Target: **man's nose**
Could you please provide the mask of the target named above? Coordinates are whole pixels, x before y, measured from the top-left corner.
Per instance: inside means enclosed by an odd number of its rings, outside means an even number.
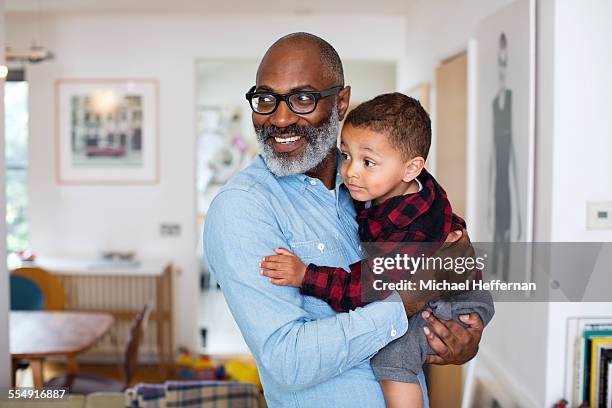
[[[280,102],[275,112],[271,115],[270,122],[273,125],[279,127],[286,127],[296,123],[300,119],[297,115],[290,110],[285,101],[280,101]]]

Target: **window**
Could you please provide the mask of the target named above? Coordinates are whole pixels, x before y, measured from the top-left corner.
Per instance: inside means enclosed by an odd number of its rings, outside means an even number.
[[[7,253],[21,251],[29,248],[29,229],[27,215],[28,195],[28,84],[23,79],[23,75],[18,75],[15,81],[10,76],[5,84],[5,127],[6,199]]]

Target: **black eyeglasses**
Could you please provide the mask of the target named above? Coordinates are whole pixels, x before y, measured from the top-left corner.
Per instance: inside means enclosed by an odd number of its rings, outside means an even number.
[[[339,85],[322,91],[305,91],[301,90],[292,92],[285,94],[280,94],[267,91],[255,91],[256,86],[253,86],[245,96],[249,102],[252,109],[255,113],[266,115],[274,113],[278,106],[280,101],[284,101],[292,112],[303,115],[311,113],[316,109],[319,99],[340,93],[338,92],[344,87]]]

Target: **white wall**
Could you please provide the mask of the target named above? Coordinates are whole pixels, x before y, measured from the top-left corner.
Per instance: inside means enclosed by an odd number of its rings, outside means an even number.
[[[165,257],[174,260],[182,270],[177,285],[177,343],[193,347],[197,345],[197,309],[198,285],[196,247],[200,231],[196,231],[194,186],[195,178],[194,120],[195,102],[195,60],[205,58],[235,58],[258,59],[275,39],[286,33],[303,30],[321,35],[337,48],[342,58],[397,61],[405,52],[405,22],[403,17],[354,17],[348,16],[312,17],[279,16],[267,17],[265,23],[254,26],[260,17],[235,16],[88,14],[73,13],[39,16],[12,14],[7,16],[7,44],[27,48],[35,38],[57,55],[53,62],[28,66],[27,75],[30,85],[30,211],[31,241],[35,251],[48,255],[95,254],[102,249],[113,248],[133,249],[143,256]],[[61,187],[56,184],[54,173],[54,153],[53,81],[58,78],[144,78],[159,78],[160,88],[161,181],[158,185],[135,187]],[[183,234],[177,238],[159,237],[160,222],[180,223]],[[356,30],[356,27],[372,27],[376,30]]]
[[[610,42],[612,35],[612,2],[605,0],[592,0],[586,4],[565,0],[557,0],[555,4],[554,23],[555,27],[554,48],[554,110],[553,117],[554,129],[553,162],[551,221],[551,240],[562,242],[583,241],[612,242],[612,230],[586,230],[586,200],[612,200],[612,184],[609,179],[612,174],[612,116],[610,112],[612,49]],[[564,391],[564,367],[565,343],[557,341],[564,335],[565,323],[568,317],[587,316],[612,317],[612,303],[551,303],[549,307],[549,338],[548,345],[546,401],[549,405],[560,398]]]
[[[612,47],[610,43],[612,36],[612,3],[608,0],[589,0],[588,5],[568,0],[558,0],[556,4],[555,23],[555,97],[554,114],[555,122],[554,167],[552,222],[552,239],[556,241],[612,241],[612,230],[586,230],[586,200],[612,200],[612,185],[609,178],[612,173],[612,116],[610,112],[610,95],[612,91]],[[566,198],[571,190],[571,199]]]
[[[467,49],[468,40],[482,19],[512,2],[512,0],[474,0],[464,1],[442,0],[416,0],[410,6],[407,18],[406,43],[406,54],[401,66],[400,89],[408,89],[415,85],[425,81],[434,82],[435,78],[435,68],[441,61]]]
[[[11,374],[8,324],[9,310],[9,283],[6,265],[5,261],[0,261],[0,388],[11,386]],[[0,65],[4,64],[5,34],[4,7],[4,2],[0,0]],[[4,80],[0,80],[0,100],[1,104],[0,113],[0,152],[4,152]],[[6,236],[5,215],[5,190],[3,187],[0,191],[0,237]],[[0,185],[5,186],[4,154],[0,154]],[[4,239],[0,239],[0,260],[6,260],[6,243]]]

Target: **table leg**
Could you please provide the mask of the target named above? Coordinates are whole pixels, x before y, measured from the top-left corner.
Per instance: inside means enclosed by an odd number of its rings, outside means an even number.
[[[18,361],[19,360],[11,358],[12,371],[11,369],[12,376],[11,381],[11,385],[13,388],[16,387],[16,381],[17,367]]]
[[[33,377],[33,382],[34,388],[38,389],[42,389],[44,385],[43,370],[43,359],[30,359],[30,365],[32,369]]]
[[[69,374],[77,374],[79,370],[79,367],[76,355],[68,355],[67,358],[68,365],[67,369]]]

